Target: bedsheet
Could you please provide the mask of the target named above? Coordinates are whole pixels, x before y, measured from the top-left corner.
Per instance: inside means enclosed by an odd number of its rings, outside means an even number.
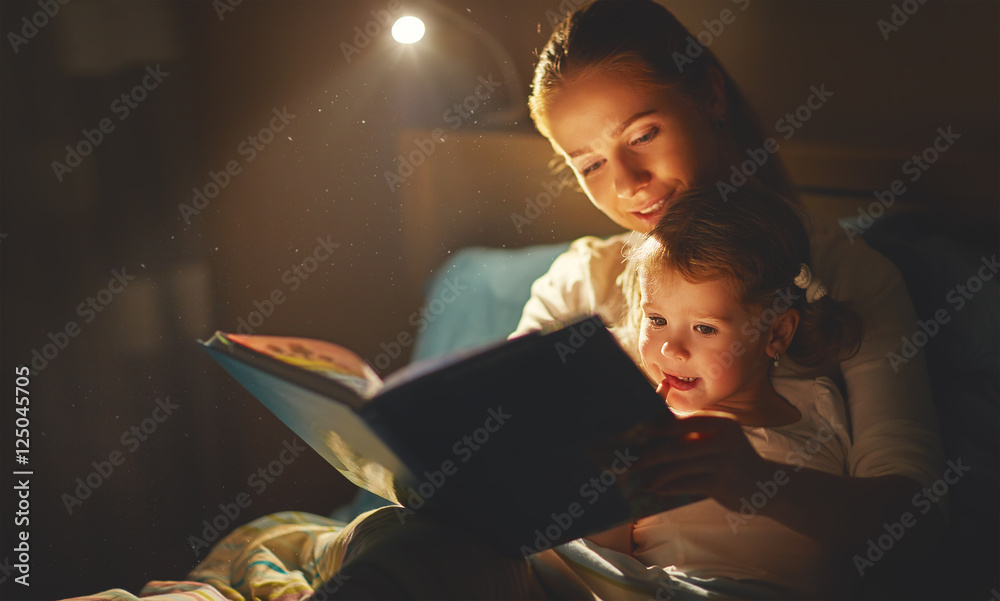
[[[341,563],[348,540],[337,535],[350,526],[346,523],[303,512],[282,512],[262,517],[236,529],[213,547],[206,558],[191,571],[186,581],[153,581],[146,584],[137,596],[121,589],[113,589],[94,595],[74,598],[66,601],[219,601],[301,601],[317,593],[319,600],[325,596],[316,588],[323,587],[330,593],[338,584],[336,579],[330,580]]]

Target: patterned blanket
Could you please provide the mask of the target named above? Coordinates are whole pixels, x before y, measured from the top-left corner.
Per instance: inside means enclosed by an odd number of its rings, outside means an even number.
[[[298,512],[283,512],[262,517],[236,529],[216,545],[205,559],[190,573],[188,581],[151,581],[136,596],[121,589],[113,589],[94,595],[74,598],[66,601],[196,601],[301,601],[316,593],[319,600],[325,596],[317,588],[326,584],[326,588],[339,586],[336,579],[326,582],[335,574],[343,559],[348,538],[339,535],[348,528],[348,524],[311,514]]]

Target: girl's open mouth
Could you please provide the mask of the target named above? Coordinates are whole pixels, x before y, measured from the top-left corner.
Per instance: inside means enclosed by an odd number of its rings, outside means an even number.
[[[669,374],[664,374],[664,378],[661,384],[664,388],[668,385],[671,388],[681,391],[687,391],[693,389],[701,379],[697,377],[686,377],[676,376]]]

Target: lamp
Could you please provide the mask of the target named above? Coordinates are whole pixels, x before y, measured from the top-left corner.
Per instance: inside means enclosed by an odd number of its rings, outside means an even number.
[[[402,44],[412,44],[418,42],[423,38],[425,31],[425,25],[418,17],[410,16],[405,16],[398,19],[393,25],[391,29],[391,36],[398,42]]]
[[[517,70],[510,55],[494,36],[464,15],[436,0],[425,5],[435,16],[440,17],[442,22],[448,23],[455,29],[463,32],[485,49],[488,55],[500,70],[508,99],[508,106],[483,118],[483,122],[490,125],[504,125],[526,121],[528,117],[527,107],[524,101],[526,95]],[[398,19],[392,27],[392,37],[401,44],[412,44],[422,39],[426,30],[422,20],[414,16],[405,16]],[[428,36],[433,36],[432,30]],[[433,27],[433,22],[428,23]]]

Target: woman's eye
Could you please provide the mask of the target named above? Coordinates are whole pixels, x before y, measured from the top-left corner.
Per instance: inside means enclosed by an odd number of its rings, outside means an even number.
[[[707,325],[699,324],[694,327],[695,331],[701,334],[706,335],[713,335],[717,333],[717,329],[713,327]]]
[[[602,166],[605,161],[602,159],[591,163],[586,166],[581,170],[581,175],[586,176],[592,173]]]
[[[630,144],[635,145],[644,144],[649,142],[656,138],[659,133],[659,127],[652,127],[644,132],[641,136],[633,140]]]

